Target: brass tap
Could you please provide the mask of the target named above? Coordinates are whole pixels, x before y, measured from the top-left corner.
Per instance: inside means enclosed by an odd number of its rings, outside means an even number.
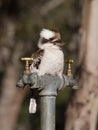
[[[69,76],[73,75],[72,74],[72,64],[74,61],[70,59],[71,60],[66,61],[67,66],[67,70],[66,74]]]
[[[34,60],[32,59],[34,58],[28,57],[24,57],[26,58],[21,58],[22,61],[25,61],[25,69],[24,73],[29,74],[30,72],[29,62]]]

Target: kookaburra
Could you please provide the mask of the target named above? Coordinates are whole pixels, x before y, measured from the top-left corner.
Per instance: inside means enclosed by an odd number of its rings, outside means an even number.
[[[39,50],[32,55],[33,59],[34,59],[30,67],[31,74],[32,73],[36,72],[39,76],[41,76],[45,74],[48,74],[54,76],[60,76],[62,78],[63,69],[64,67],[64,55],[62,51],[61,46],[65,45],[64,44],[61,40],[61,36],[59,32],[51,30],[46,29],[42,29],[41,33],[40,31],[40,36],[38,44]],[[30,99],[29,112],[31,113],[35,113],[36,111],[37,104],[36,103],[36,99],[35,97]]]
[[[45,74],[53,75],[54,76],[59,75],[57,76],[62,76],[64,65],[64,55],[62,51],[61,46],[65,45],[64,44],[61,40],[61,36],[59,32],[51,30],[46,29],[42,29],[42,31],[40,33],[40,37],[38,43],[39,50],[32,55],[32,56],[34,59],[34,60],[30,67],[31,73],[36,72],[37,72],[38,75],[41,76]]]

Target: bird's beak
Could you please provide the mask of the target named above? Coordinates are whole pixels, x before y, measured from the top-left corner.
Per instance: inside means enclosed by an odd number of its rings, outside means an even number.
[[[60,46],[64,46],[66,44],[64,42],[60,42],[58,43],[59,42],[55,43],[55,45]]]

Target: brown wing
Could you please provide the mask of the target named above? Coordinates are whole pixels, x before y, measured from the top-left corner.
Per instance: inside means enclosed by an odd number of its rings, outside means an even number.
[[[39,50],[32,55],[32,56],[34,59],[33,63],[32,63],[35,68],[38,69],[41,62],[41,60],[43,56],[44,50],[39,49]]]

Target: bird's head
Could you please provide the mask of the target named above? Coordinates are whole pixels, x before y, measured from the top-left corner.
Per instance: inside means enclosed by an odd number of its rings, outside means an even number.
[[[64,44],[61,40],[61,36],[59,32],[53,30],[43,29],[42,30],[40,33],[40,37],[38,45],[39,48],[44,49],[48,47],[52,47],[57,46],[58,47],[59,45],[59,47],[64,45]]]

